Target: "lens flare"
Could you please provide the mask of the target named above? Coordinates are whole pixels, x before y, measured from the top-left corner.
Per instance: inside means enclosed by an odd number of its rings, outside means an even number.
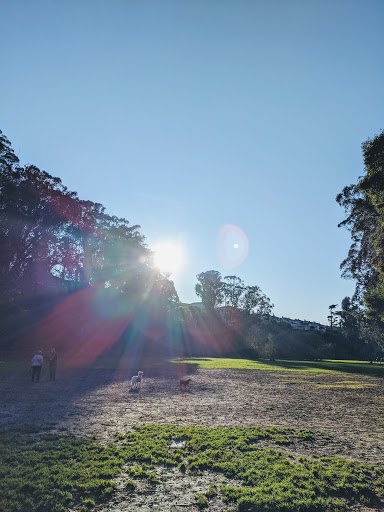
[[[217,249],[220,261],[223,267],[229,269],[237,267],[247,258],[249,247],[248,239],[243,230],[237,226],[230,224],[224,224],[220,230],[217,239]]]

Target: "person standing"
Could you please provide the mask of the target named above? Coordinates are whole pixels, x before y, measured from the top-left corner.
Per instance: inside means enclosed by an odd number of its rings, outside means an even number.
[[[41,370],[43,366],[43,358],[41,350],[40,350],[33,356],[32,361],[32,382],[35,382],[35,377],[36,379],[37,384],[39,381]]]
[[[48,356],[49,366],[49,380],[51,381],[55,381],[55,377],[57,364],[57,354],[55,350],[55,348],[51,348],[50,352]]]

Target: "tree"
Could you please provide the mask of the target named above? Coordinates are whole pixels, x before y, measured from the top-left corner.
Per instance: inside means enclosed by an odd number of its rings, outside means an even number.
[[[244,283],[239,277],[235,276],[225,276],[223,282],[222,287],[223,295],[225,299],[226,305],[228,301],[228,304],[233,307],[237,309],[239,306],[240,299],[244,291]]]
[[[9,317],[15,318],[15,326],[20,311],[30,314],[31,324],[35,323],[58,302],[74,291],[84,288],[98,290],[99,311],[130,311],[141,309],[146,312],[165,311],[179,302],[173,283],[152,266],[151,252],[144,243],[145,239],[138,225],[131,225],[126,219],[108,215],[103,205],[79,198],[76,193],[68,190],[59,179],[32,165],[21,167],[8,139],[0,131],[0,321],[4,331],[10,332]],[[40,308],[42,297],[46,297],[46,310]],[[90,294],[82,294],[89,298]]]
[[[254,312],[260,315],[270,315],[273,308],[273,304],[271,304],[270,300],[266,295],[262,293],[261,289],[257,285],[253,286],[249,286],[245,287],[244,294],[241,301],[241,306],[244,311],[248,314]]]
[[[360,330],[360,324],[362,320],[362,312],[359,308],[358,304],[349,297],[345,297],[341,303],[341,310],[334,313],[339,317],[338,322],[343,332],[347,336],[351,338],[358,338]]]
[[[197,296],[201,298],[202,302],[207,309],[212,310],[221,304],[223,300],[223,288],[221,280],[221,275],[218,271],[210,270],[196,275],[198,282],[195,286],[195,291]]]
[[[374,321],[379,328],[384,330],[384,130],[378,135],[365,141],[362,145],[365,169],[365,174],[361,177],[356,185],[345,187],[342,193],[337,196],[336,201],[346,209],[347,217],[340,225],[348,228],[351,232],[353,242],[349,251],[348,256],[341,264],[344,277],[351,277],[356,279],[356,288],[355,297],[359,299],[368,318]]]
[[[347,214],[347,218],[338,225],[340,227],[345,227],[351,231],[352,243],[347,256],[340,265],[342,272],[342,277],[356,280],[356,288],[354,296],[361,304],[364,302],[364,294],[366,290],[374,288],[378,280],[378,273],[373,265],[374,248],[372,240],[372,236],[375,230],[377,222],[377,215],[370,199],[361,191],[357,185],[351,185],[343,189],[342,193],[338,194],[336,199],[340,206],[343,206]]]
[[[332,330],[334,325],[336,322],[337,315],[336,314],[334,311],[335,309],[338,305],[337,304],[333,304],[329,306],[330,313],[328,317],[327,317],[329,321],[331,330]]]

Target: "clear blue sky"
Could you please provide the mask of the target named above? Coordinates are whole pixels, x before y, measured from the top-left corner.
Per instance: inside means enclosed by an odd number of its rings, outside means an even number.
[[[180,297],[185,302],[197,301],[194,291],[197,273],[212,269],[242,278],[248,284],[258,284],[275,305],[275,315],[325,322],[329,305],[352,293],[354,284],[340,278],[339,264],[347,253],[350,243],[349,233],[336,227],[345,215],[335,201],[336,194],[363,174],[361,143],[384,127],[384,58],[384,1],[324,0],[58,0],[40,1],[2,0],[0,28],[1,73],[0,128],[11,141],[23,164],[32,163],[61,179],[70,190],[78,191],[79,197],[103,203],[109,213],[127,218],[133,224],[140,224],[149,246],[161,241],[175,240],[184,245],[186,262],[174,281]],[[244,261],[233,269],[224,268],[220,255],[228,239],[218,236],[224,224],[239,227],[248,239],[248,252]],[[236,254],[243,250],[243,238]]]

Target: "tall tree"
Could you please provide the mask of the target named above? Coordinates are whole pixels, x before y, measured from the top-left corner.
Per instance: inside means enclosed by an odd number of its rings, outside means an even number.
[[[365,173],[359,180],[357,184],[345,188],[342,193],[338,195],[336,199],[345,209],[347,217],[340,225],[348,228],[351,232],[353,242],[348,255],[342,264],[343,276],[356,279],[356,287],[355,298],[359,298],[361,305],[364,305],[367,316],[374,321],[383,331],[384,327],[384,130],[378,135],[368,140],[362,144],[365,169]]]
[[[262,315],[270,315],[273,308],[273,304],[271,304],[270,300],[266,295],[262,293],[261,289],[257,285],[253,286],[249,286],[245,287],[244,294],[241,301],[241,306],[243,310],[249,314],[253,312]]]
[[[333,304],[329,306],[329,309],[330,313],[327,318],[330,324],[330,325],[331,331],[337,321],[338,316],[336,314],[334,310],[335,310],[338,305],[337,304]]]
[[[201,298],[202,302],[207,309],[212,310],[221,304],[223,300],[223,289],[220,272],[214,270],[210,270],[196,275],[198,282],[195,286],[195,291],[197,296]]]
[[[270,315],[273,309],[273,305],[270,300],[261,290],[259,286],[245,286],[243,281],[238,276],[226,276],[222,282],[221,275],[218,271],[211,270],[197,275],[198,282],[195,287],[196,294],[201,298],[204,305],[209,309],[214,309],[224,304],[230,306],[234,309],[247,314],[255,313],[261,315]],[[233,318],[230,313],[227,318]]]
[[[237,309],[239,306],[240,299],[244,291],[244,283],[239,277],[232,275],[234,276],[225,276],[223,282],[222,286],[223,292],[226,304],[228,303],[232,307]]]
[[[75,192],[68,191],[59,178],[54,177],[32,165],[21,168],[9,142],[0,131],[0,243],[1,247],[0,256],[1,298],[5,301],[11,296],[44,293],[48,291],[53,283],[73,283],[83,286],[97,283],[117,293],[129,294],[134,297],[157,297],[172,302],[178,302],[177,294],[172,283],[152,267],[151,252],[146,246],[138,225],[131,225],[126,219],[108,215],[101,204],[79,199]]]
[[[342,192],[336,198],[337,202],[344,208],[347,214],[347,218],[339,224],[339,227],[346,227],[351,233],[352,243],[347,256],[340,265],[343,277],[349,279],[354,279],[356,283],[355,298],[363,303],[364,292],[377,286],[378,278],[378,273],[373,264],[374,255],[375,251],[373,243],[373,235],[377,226],[378,216],[370,198],[360,189],[358,185],[352,185],[344,188]]]

